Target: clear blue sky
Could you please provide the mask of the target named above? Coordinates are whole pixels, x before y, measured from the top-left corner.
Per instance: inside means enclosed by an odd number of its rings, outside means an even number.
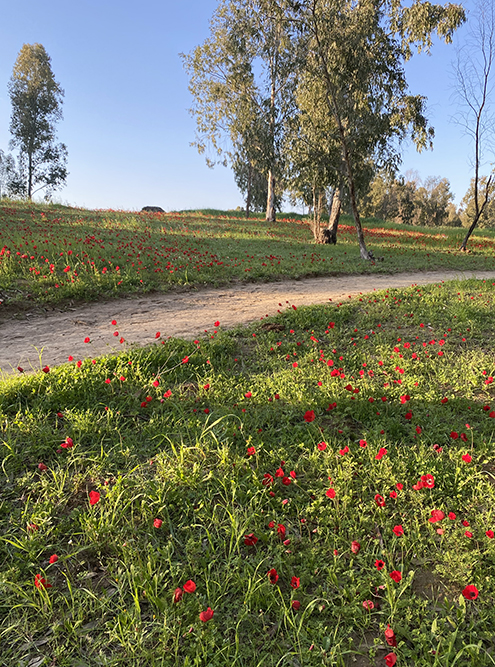
[[[158,205],[167,210],[206,207],[227,209],[244,204],[229,169],[218,166],[213,171],[188,143],[194,140],[195,122],[187,111],[191,104],[187,77],[178,54],[190,51],[208,36],[210,18],[217,4],[216,0],[143,0],[139,3],[128,0],[17,0],[3,3],[0,18],[0,148],[8,150],[11,107],[7,87],[17,55],[24,43],[42,43],[50,56],[55,77],[65,91],[64,119],[58,126],[58,139],[67,145],[69,154],[67,186],[54,195],[58,201],[78,206],[138,210],[145,205]],[[471,171],[469,163],[470,145],[458,127],[448,122],[453,110],[451,100],[452,88],[448,72],[455,48],[436,43],[430,56],[414,56],[407,69],[411,92],[428,96],[429,118],[436,130],[435,150],[418,155],[412,146],[405,149],[402,172],[415,168],[423,178],[430,175],[448,177],[458,203],[468,187]],[[471,7],[471,0],[463,5]]]

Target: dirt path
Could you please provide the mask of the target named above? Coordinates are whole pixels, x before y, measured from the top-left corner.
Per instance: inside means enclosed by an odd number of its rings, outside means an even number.
[[[495,272],[471,272],[448,271],[385,275],[328,277],[260,284],[243,284],[219,289],[211,288],[179,293],[175,292],[90,304],[64,311],[55,310],[44,315],[26,313],[4,320],[0,327],[0,369],[3,374],[18,373],[17,367],[21,366],[26,370],[40,370],[40,357],[42,365],[52,366],[66,362],[70,355],[77,360],[121,350],[120,336],[128,343],[144,345],[154,342],[158,330],[163,338],[169,336],[191,339],[201,335],[205,329],[212,330],[217,319],[225,329],[276,314],[280,303],[285,307],[292,304],[299,306],[340,301],[356,295],[386,288],[405,287],[454,279],[477,278],[495,279]],[[92,341],[88,344],[83,341],[87,336]],[[115,318],[117,326],[110,324]]]

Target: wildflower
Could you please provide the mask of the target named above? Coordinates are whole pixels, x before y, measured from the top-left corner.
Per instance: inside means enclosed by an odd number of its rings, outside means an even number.
[[[56,554],[54,554],[50,557],[49,562],[51,564],[53,564],[57,562],[58,560],[58,555]]]
[[[244,544],[247,546],[255,546],[258,540],[257,536],[256,538],[253,532],[244,536]]]
[[[89,494],[89,499],[90,505],[94,505],[100,501],[100,493],[99,493],[95,491],[91,491]]]
[[[389,646],[396,647],[397,643],[395,635],[393,629],[389,626],[391,625],[387,625],[387,628],[384,633],[386,642]]]
[[[293,576],[291,580],[291,587],[294,589],[298,589],[300,586],[300,578]]]
[[[376,460],[380,460],[384,457],[383,456],[387,454],[387,449],[382,447],[381,447],[379,451],[375,457]]]
[[[385,499],[380,494],[376,494],[374,499],[375,499],[376,504],[380,507],[385,507]]]
[[[202,622],[206,622],[210,620],[214,616],[214,612],[209,606],[206,611],[200,612],[199,617]]]
[[[184,592],[191,594],[195,592],[196,590],[196,585],[194,581],[190,580],[189,580],[183,585]]]
[[[325,442],[321,442],[319,443],[318,443],[317,447],[319,451],[325,451],[325,450],[327,447],[327,443]]]
[[[161,528],[163,522],[161,519],[157,518],[155,518],[153,523],[154,527],[158,529]]]
[[[359,553],[361,547],[360,543],[356,541],[352,541],[351,545],[351,549],[352,553],[356,554]]]
[[[435,522],[443,520],[445,516],[444,512],[440,510],[433,510],[432,509],[430,518],[427,520],[431,523],[435,523]]]
[[[374,608],[374,604],[373,601],[369,600],[364,600],[362,604],[364,609],[370,611]]]
[[[304,420],[308,423],[312,422],[314,421],[316,416],[313,410],[307,410],[304,416]]]
[[[477,599],[479,591],[478,590],[475,585],[467,585],[462,592],[462,595],[468,600],[473,600]]]
[[[392,571],[389,576],[390,576],[395,583],[399,583],[401,580],[402,579],[402,575],[400,571]]]
[[[42,576],[41,574],[36,574],[34,583],[36,588],[41,589],[46,589],[52,587],[52,585],[47,582]]]
[[[394,667],[396,664],[397,660],[397,656],[393,653],[388,653],[384,658],[386,666],[387,667]]]
[[[404,530],[402,525],[396,525],[395,527],[394,525],[393,531],[396,536],[401,536],[404,534]]]
[[[375,566],[379,571],[383,569],[385,566],[385,564],[383,560],[377,559],[375,562]]]
[[[179,588],[179,587],[175,589],[174,594],[173,602],[176,603],[177,603],[181,600],[183,596],[183,592],[181,588]]]
[[[471,454],[467,453],[462,456],[462,460],[467,463],[470,463],[472,460]]]
[[[336,497],[336,492],[334,488],[329,488],[326,492],[326,496],[332,499]]]
[[[268,577],[271,584],[275,584],[278,580],[279,576],[276,569],[274,568],[272,568],[267,574]]]
[[[301,603],[297,600],[293,600],[292,605],[291,605],[294,610],[297,611],[300,609]]]

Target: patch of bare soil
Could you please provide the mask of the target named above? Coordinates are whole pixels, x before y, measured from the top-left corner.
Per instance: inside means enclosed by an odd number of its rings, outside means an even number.
[[[242,284],[224,288],[208,288],[186,292],[182,291],[87,304],[64,310],[55,310],[42,314],[34,310],[9,314],[8,310],[2,314],[0,305],[0,372],[4,374],[18,373],[17,367],[21,366],[25,371],[38,370],[46,364],[50,367],[67,362],[70,355],[76,360],[122,351],[123,345],[118,342],[124,337],[126,344],[146,345],[155,342],[157,331],[163,337],[197,338],[207,329],[211,330],[218,319],[224,330],[276,314],[280,303],[285,307],[338,302],[349,297],[387,288],[400,288],[455,279],[480,278],[495,279],[495,272],[473,272],[447,271],[384,275],[322,277],[261,284]],[[116,326],[111,324],[112,320],[118,321]],[[90,343],[83,342],[89,337]]]

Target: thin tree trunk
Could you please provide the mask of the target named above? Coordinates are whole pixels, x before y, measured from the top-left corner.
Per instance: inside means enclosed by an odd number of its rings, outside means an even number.
[[[477,224],[480,218],[489,199],[489,188],[492,178],[492,174],[488,179],[486,184],[484,200],[481,207],[479,207],[478,200],[478,189],[475,181],[475,209],[476,211],[474,219],[459,249],[461,251],[466,251],[467,243]]]
[[[328,243],[336,244],[337,240],[337,231],[341,212],[342,192],[342,186],[334,190],[332,200],[329,217],[329,224],[326,236],[327,242]]]
[[[271,169],[270,168],[268,175],[268,191],[267,200],[266,217],[266,221],[274,222],[276,221],[275,202],[275,178]]]
[[[33,172],[32,157],[32,153],[30,152],[28,156],[28,199],[31,200],[32,194],[32,186]]]
[[[250,215],[251,198],[252,194],[251,192],[252,186],[252,166],[250,162],[249,161],[248,170],[248,181],[247,186],[246,209],[246,218],[249,219]]]

